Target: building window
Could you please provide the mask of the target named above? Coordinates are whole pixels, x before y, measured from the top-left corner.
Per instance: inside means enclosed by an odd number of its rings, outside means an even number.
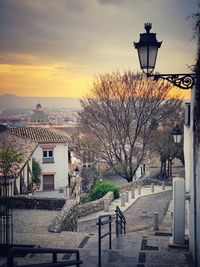
[[[54,150],[43,150],[43,163],[53,163],[54,162],[53,151]]]

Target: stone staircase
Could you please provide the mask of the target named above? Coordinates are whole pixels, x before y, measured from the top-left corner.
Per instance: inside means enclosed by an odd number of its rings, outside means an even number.
[[[138,258],[140,247],[140,236],[136,234],[132,237],[128,235],[119,236],[117,239],[113,233],[112,238],[112,250],[109,250],[108,239],[106,236],[102,241],[102,248],[101,257],[102,267],[122,266],[127,267],[136,267],[138,263]],[[98,266],[98,241],[97,234],[93,236],[92,235],[83,248],[79,248],[80,256],[83,261],[82,267],[93,267]]]
[[[144,235],[144,232],[137,232],[133,233],[129,233],[118,237],[113,236],[112,241],[112,250],[108,250],[108,240],[102,240],[102,251],[101,255],[102,261],[102,267],[194,267],[191,256],[186,249],[175,248],[171,248],[168,246],[169,242],[169,237],[167,233],[162,236],[149,236]],[[84,247],[79,249],[80,253],[81,260],[83,260],[81,267],[94,267],[98,266],[98,249],[97,245],[98,243],[97,236],[92,236],[87,242]]]

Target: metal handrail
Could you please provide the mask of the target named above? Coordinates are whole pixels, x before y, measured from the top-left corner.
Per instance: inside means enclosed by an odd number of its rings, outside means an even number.
[[[14,267],[14,259],[15,255],[16,255],[23,252],[24,253],[37,253],[39,254],[52,253],[52,263],[47,263],[33,264],[27,265],[26,266],[27,267],[46,267],[51,266],[53,267],[70,266],[76,265],[76,267],[80,267],[80,263],[81,265],[83,262],[80,258],[79,250],[72,249],[68,249],[48,248],[31,248],[17,247],[13,247],[10,251],[7,258],[7,266],[12,267]],[[60,253],[69,253],[76,254],[76,259],[74,260],[57,261],[57,254]],[[19,267],[25,266],[23,265],[16,265]]]
[[[119,231],[120,229],[120,234],[126,234],[126,220],[122,212],[118,206],[116,206],[116,211],[115,209],[116,217],[116,221],[115,219],[116,227],[116,237],[120,236],[119,235]]]
[[[103,216],[99,216],[97,224],[98,226],[98,266],[101,267],[101,239],[102,239],[107,236],[109,235],[109,249],[110,251],[112,247],[111,240],[112,229],[111,222],[112,224],[112,219],[111,215],[101,215]],[[109,231],[106,233],[102,235],[101,232],[101,226],[107,224],[109,224]]]

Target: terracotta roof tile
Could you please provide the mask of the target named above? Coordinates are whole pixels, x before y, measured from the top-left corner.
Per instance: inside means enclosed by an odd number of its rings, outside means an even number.
[[[20,137],[8,132],[9,131],[3,131],[1,132],[0,133],[0,148],[4,147],[5,146],[9,146],[13,148],[15,150],[22,153],[23,158],[23,162],[19,164],[19,171],[30,157],[34,151],[37,146],[37,143],[31,140]]]
[[[51,131],[45,128],[35,127],[24,127],[16,128],[18,127],[14,127],[12,128],[8,128],[8,130],[9,132],[19,136],[33,140],[37,142],[66,142],[68,141],[67,137],[57,133]]]

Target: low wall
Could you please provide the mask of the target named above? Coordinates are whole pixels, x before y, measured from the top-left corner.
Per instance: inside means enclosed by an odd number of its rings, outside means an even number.
[[[63,231],[77,231],[77,217],[78,219],[77,212],[77,205],[76,200],[72,199],[68,199],[70,200],[67,200],[64,206],[60,212],[58,214],[52,223],[49,227],[49,232],[59,233]]]
[[[72,199],[68,199],[65,204],[61,211],[58,214],[50,226],[48,230],[51,232],[58,233],[64,231],[77,231],[77,223],[78,217],[82,217],[104,209],[104,200],[108,198],[110,203],[114,198],[114,196],[113,192],[108,192],[103,198],[81,205],[77,205],[76,200]]]
[[[146,179],[142,179],[140,180],[134,181],[124,184],[120,186],[120,193],[125,193],[123,192],[130,191],[132,189],[138,188],[137,187],[138,185],[142,185],[145,184],[147,179],[145,178]]]
[[[61,210],[65,204],[66,200],[65,198],[55,198],[41,197],[33,196],[22,195],[18,196],[14,196],[9,199],[11,207],[17,209],[35,209],[54,210]]]
[[[171,181],[164,181],[164,180],[162,181],[150,178],[143,178],[143,179],[135,181],[130,182],[120,186],[120,193],[125,193],[123,192],[130,191],[132,189],[134,189],[138,187],[138,185],[149,185],[153,183],[155,184],[153,185],[162,185],[162,182],[165,182],[165,185],[171,185]]]
[[[114,195],[113,192],[108,192],[104,197],[94,201],[80,205],[79,204],[77,208],[78,216],[78,217],[82,217],[99,211],[104,210],[104,201],[105,199],[109,199],[109,204],[114,199]]]

